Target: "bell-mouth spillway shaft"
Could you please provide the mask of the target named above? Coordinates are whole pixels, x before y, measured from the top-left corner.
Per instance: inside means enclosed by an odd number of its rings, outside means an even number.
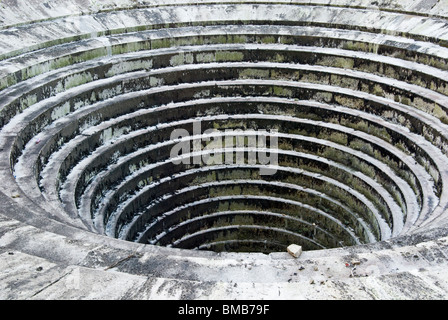
[[[355,6],[351,1],[191,1],[106,1],[86,7],[76,0],[54,0],[45,8],[34,2],[29,8],[4,0],[0,15],[0,136],[2,193],[17,207],[31,210],[29,221],[41,217],[96,236],[104,236],[150,246],[218,252],[265,253],[285,252],[289,244],[299,244],[305,252],[361,246],[405,237],[446,224],[448,199],[448,35],[446,3],[436,2],[432,8],[410,1],[375,4],[362,0]]]

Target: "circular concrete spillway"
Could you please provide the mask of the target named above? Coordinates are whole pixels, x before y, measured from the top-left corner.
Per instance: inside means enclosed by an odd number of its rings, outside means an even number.
[[[447,263],[448,73],[448,5],[443,1],[205,1],[106,1],[54,0],[45,2],[3,1],[0,5],[0,110],[1,190],[0,249],[6,265],[5,279],[34,279],[27,284],[5,285],[4,298],[217,298],[399,298],[447,298]],[[295,259],[285,252],[289,244],[299,244],[305,252]],[[16,268],[24,263],[40,270],[36,281],[35,269]]]

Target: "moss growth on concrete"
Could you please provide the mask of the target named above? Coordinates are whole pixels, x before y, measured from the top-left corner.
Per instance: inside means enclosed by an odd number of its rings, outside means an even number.
[[[215,58],[217,62],[228,61],[228,62],[235,61],[241,61],[244,59],[244,55],[242,52],[236,51],[217,51],[215,54]]]
[[[170,65],[173,66],[177,66],[185,64],[193,64],[194,60],[194,57],[192,53],[188,53],[180,52],[182,53],[173,56],[170,60]]]
[[[245,69],[240,72],[240,78],[247,79],[269,79],[270,75],[270,70],[266,69],[257,69],[253,68],[255,69]]]

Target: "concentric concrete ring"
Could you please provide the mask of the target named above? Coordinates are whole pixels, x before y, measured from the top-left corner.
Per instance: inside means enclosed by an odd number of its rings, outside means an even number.
[[[0,5],[0,98],[1,204],[0,211],[1,297],[5,299],[74,299],[85,298],[130,299],[263,299],[447,299],[448,285],[447,259],[448,201],[448,6],[442,1],[257,1],[207,0],[199,1],[53,0],[45,2],[3,1]],[[286,253],[288,244],[302,245],[304,253],[297,259]]]

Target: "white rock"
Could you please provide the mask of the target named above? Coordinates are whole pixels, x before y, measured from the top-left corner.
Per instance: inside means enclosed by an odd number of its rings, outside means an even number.
[[[289,252],[293,257],[297,258],[301,255],[302,251],[302,247],[298,245],[294,244],[292,244],[287,247],[288,254]]]

